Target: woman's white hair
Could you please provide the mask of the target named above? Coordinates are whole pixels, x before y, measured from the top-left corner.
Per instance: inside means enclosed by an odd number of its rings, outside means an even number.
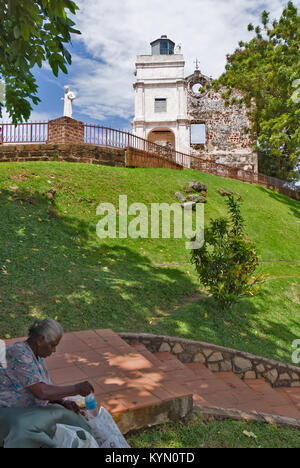
[[[41,336],[44,337],[47,342],[54,342],[59,339],[63,336],[63,329],[59,323],[53,319],[49,318],[44,320],[37,320],[30,326],[29,331],[29,338],[34,339]]]

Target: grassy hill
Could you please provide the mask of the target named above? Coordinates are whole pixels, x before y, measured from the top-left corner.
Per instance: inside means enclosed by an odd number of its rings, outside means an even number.
[[[299,202],[264,188],[191,170],[177,171],[166,169],[129,169],[54,162],[0,164],[0,338],[26,335],[28,325],[36,318],[52,317],[58,319],[66,331],[79,329],[112,328],[116,331],[130,331],[172,335],[212,342],[281,360],[291,363],[292,341],[300,337],[300,310],[299,288],[300,252],[299,239],[300,217]],[[99,239],[96,235],[96,226],[100,218],[96,214],[96,208],[100,202],[109,202],[117,206],[119,195],[128,195],[128,204],[141,201],[149,206],[155,202],[175,203],[174,193],[183,189],[191,179],[198,179],[208,185],[208,201],[205,207],[205,221],[226,213],[224,200],[217,192],[217,188],[228,188],[241,194],[244,200],[242,213],[246,221],[247,234],[256,243],[261,259],[260,271],[266,276],[261,295],[250,299],[244,299],[229,312],[221,312],[212,299],[203,294],[185,246],[185,239]],[[54,204],[46,197],[50,188],[57,188]],[[60,217],[54,218],[49,215],[49,208],[54,208]]]

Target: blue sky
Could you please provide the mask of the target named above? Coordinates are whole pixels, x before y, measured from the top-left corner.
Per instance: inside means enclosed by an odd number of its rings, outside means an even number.
[[[133,117],[134,107],[134,97],[132,85],[135,79],[134,75],[136,54],[150,54],[150,42],[165,34],[177,44],[181,44],[186,64],[185,68],[186,76],[194,71],[196,57],[200,62],[200,70],[205,74],[216,78],[223,72],[226,61],[226,54],[233,52],[240,40],[247,40],[251,37],[247,30],[247,25],[251,22],[258,25],[261,12],[265,9],[271,13],[271,18],[278,18],[287,2],[280,0],[192,0],[165,2],[157,0],[75,0],[80,9],[75,18],[77,28],[82,32],[82,36],[73,36],[73,43],[69,48],[73,61],[67,76],[60,72],[58,78],[53,76],[47,63],[40,69],[36,68],[35,73],[39,87],[39,96],[42,102],[33,109],[30,121],[45,121],[63,115],[63,107],[64,85],[69,85],[77,97],[73,105],[73,117],[81,121],[127,130]],[[8,119],[5,112],[2,120]]]

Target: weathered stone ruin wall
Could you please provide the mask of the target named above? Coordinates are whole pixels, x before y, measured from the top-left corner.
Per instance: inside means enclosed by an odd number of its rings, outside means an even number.
[[[249,171],[258,172],[258,167],[257,154],[254,149],[255,139],[252,134],[248,133],[247,129],[251,128],[251,123],[248,116],[248,111],[245,106],[233,105],[226,107],[222,94],[225,90],[221,89],[218,93],[211,90],[206,93],[198,93],[188,92],[188,113],[191,123],[205,123],[206,127],[206,143],[202,145],[191,145],[191,155],[200,157],[216,163],[229,165],[229,166]],[[238,92],[235,92],[235,97],[241,97]]]

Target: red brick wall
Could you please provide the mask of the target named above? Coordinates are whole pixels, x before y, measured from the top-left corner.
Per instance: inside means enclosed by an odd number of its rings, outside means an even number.
[[[114,166],[161,168],[182,169],[182,166],[168,159],[164,159],[156,155],[143,151],[132,148],[120,149],[116,149],[97,146],[86,144],[32,144],[28,145],[0,145],[0,162],[10,162],[14,161],[18,162],[29,161],[62,161],[83,163],[98,164]]]
[[[97,164],[113,166],[125,166],[125,149],[116,149],[104,148],[92,145],[68,144],[51,145],[49,144],[33,144],[29,145],[19,145],[15,146],[9,145],[0,145],[0,162],[8,162],[39,161],[61,161],[82,163]]]
[[[126,167],[137,167],[168,168],[181,170],[182,166],[170,160],[162,159],[158,156],[139,150],[131,148],[121,149],[114,149],[85,144],[84,145],[68,144],[53,145],[47,144],[33,144],[29,145],[0,145],[0,162],[48,161],[60,161],[95,164],[110,166]],[[279,187],[269,181],[270,178],[261,174],[256,174],[241,170],[199,160],[193,157],[191,167],[192,168],[203,172],[207,172],[221,176],[233,178],[247,182],[265,186],[285,195],[300,201],[300,193],[283,187]]]
[[[48,137],[47,144],[72,144],[70,143],[79,144],[84,144],[84,123],[73,119],[69,117],[62,117],[48,122]]]

